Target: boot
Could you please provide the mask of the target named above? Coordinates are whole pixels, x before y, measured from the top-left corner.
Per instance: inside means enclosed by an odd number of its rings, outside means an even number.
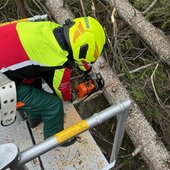
[[[35,128],[36,127],[42,122],[42,119],[41,118],[37,119],[32,119],[28,118],[28,123],[31,128]]]

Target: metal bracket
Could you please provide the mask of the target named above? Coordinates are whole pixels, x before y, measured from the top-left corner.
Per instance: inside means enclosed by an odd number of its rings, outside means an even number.
[[[113,117],[117,117],[118,120],[113,145],[110,161],[110,163],[105,167],[101,170],[108,170],[114,168],[117,159],[124,133],[127,119],[129,110],[130,109],[131,101],[128,99],[111,106],[108,108],[100,112],[96,113],[92,116],[73,125],[59,132],[53,136],[45,140],[40,143],[33,146],[23,151],[18,153],[19,157],[18,162],[17,162],[19,170],[23,169],[26,170],[24,166],[24,164],[45,153],[60,145],[66,141],[79,134],[80,134],[85,131],[92,128]]]
[[[10,80],[7,76],[1,73],[0,74],[0,117],[1,125],[4,126],[8,126],[15,122],[16,118],[16,89],[15,82]]]
[[[120,110],[122,111],[118,112],[117,113],[117,123],[115,135],[114,139],[113,144],[112,150],[110,158],[110,164],[106,167],[101,170],[106,170],[113,169],[115,166],[118,156],[120,148],[123,138],[125,130],[126,124],[127,119],[130,108],[130,101],[131,100],[127,101],[119,105],[121,109]]]
[[[1,170],[5,170],[9,168],[9,166],[11,170],[15,170],[17,169],[18,159],[18,155],[19,151],[17,146],[15,144],[11,143],[6,143],[8,144],[1,144],[0,147],[0,153],[1,157],[0,164],[0,168]]]
[[[117,116],[118,120],[117,125],[112,151],[110,160],[110,164],[102,170],[108,170],[113,167],[114,167],[117,159],[120,147],[123,137],[125,129],[126,122],[128,115],[128,114],[130,107],[131,102],[128,98],[128,100],[123,101],[116,104],[100,112],[96,113],[92,116],[60,132],[38,144],[33,146],[30,148],[20,153],[20,159],[18,163],[19,166],[21,166],[33,159],[49,151],[63,142],[89,129],[94,127],[111,118],[115,116]]]

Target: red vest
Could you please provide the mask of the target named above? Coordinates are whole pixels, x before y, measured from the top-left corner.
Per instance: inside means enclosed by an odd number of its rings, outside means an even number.
[[[0,27],[1,31],[0,32],[0,69],[4,67],[8,67],[8,66],[23,62],[29,60],[29,58],[26,53],[22,46],[17,33],[16,28],[16,24],[8,24],[10,25]]]

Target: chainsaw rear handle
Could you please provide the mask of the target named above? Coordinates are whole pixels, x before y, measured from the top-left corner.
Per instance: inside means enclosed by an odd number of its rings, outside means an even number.
[[[97,79],[97,73],[92,70],[88,73],[88,74],[91,80],[96,79]]]
[[[104,80],[101,75],[100,73],[95,73],[94,71],[95,75],[92,80],[95,86],[95,91],[94,89],[95,92],[102,89],[104,86],[105,85]]]
[[[100,90],[104,87],[105,83],[104,80],[101,75],[102,74],[98,73],[96,74],[97,78],[98,89],[96,90]]]

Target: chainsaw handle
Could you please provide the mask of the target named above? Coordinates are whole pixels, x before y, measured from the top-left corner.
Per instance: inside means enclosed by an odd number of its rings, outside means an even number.
[[[102,74],[98,73],[96,74],[97,78],[98,89],[96,90],[100,90],[104,87],[105,83],[104,80],[101,75]]]
[[[102,77],[100,73],[95,74],[97,75],[97,79],[102,79]]]
[[[100,80],[101,86],[102,87],[104,87],[105,83],[103,79]]]
[[[72,89],[71,94],[71,102],[72,102],[77,99],[77,94],[75,90],[73,91]]]

